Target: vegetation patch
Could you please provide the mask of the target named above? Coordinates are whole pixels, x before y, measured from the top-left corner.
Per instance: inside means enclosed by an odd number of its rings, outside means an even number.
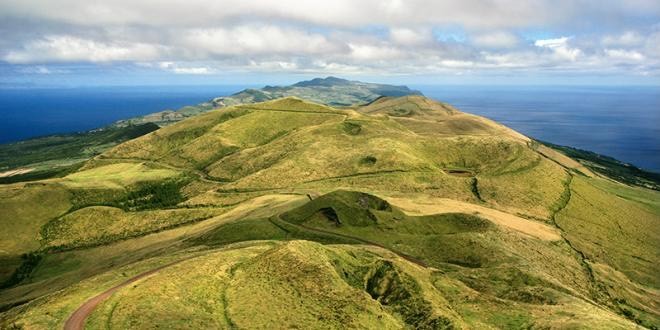
[[[287,236],[287,231],[274,224],[266,218],[261,218],[257,219],[247,219],[238,221],[234,221],[220,226],[189,241],[194,244],[201,244],[211,246],[216,246],[245,241],[256,240],[284,240]]]
[[[479,191],[478,184],[478,179],[475,177],[473,177],[470,181],[470,185],[471,191],[475,197],[478,201],[485,202],[485,201],[482,197]]]
[[[43,257],[41,254],[32,252],[21,255],[22,262],[20,265],[7,280],[0,284],[0,289],[8,288],[16,285],[20,283],[26,279],[30,277],[34,270],[42,259]]]
[[[42,242],[47,249],[61,251],[84,247],[96,246],[124,239],[135,237],[162,230],[207,219],[211,217],[222,213],[223,209],[178,209],[132,212],[126,212],[117,208],[101,206],[94,206],[81,209],[49,222],[41,229]]]
[[[377,163],[377,159],[375,156],[369,155],[361,158],[359,162],[361,164],[359,165],[368,166],[372,166]]]
[[[353,226],[368,226],[375,223],[377,219],[373,211],[392,211],[389,203],[375,196],[359,192],[343,191],[338,191],[324,195],[311,201],[299,208],[285,213],[281,215],[282,218],[293,223],[302,223],[306,221],[323,209],[333,209],[332,217],[338,220],[333,223],[338,223]]]
[[[359,243],[383,246],[405,257],[416,256],[412,260],[430,262],[434,264],[449,263],[474,268],[498,261],[502,256],[496,251],[489,251],[480,240],[471,238],[470,233],[487,233],[495,227],[491,222],[476,216],[460,213],[451,213],[423,216],[409,216],[382,199],[366,193],[347,191],[336,191],[319,197],[297,208],[282,214],[281,218],[289,222],[327,233],[334,233],[355,239]],[[332,208],[338,221],[324,214],[321,210]]]
[[[378,260],[365,277],[365,290],[370,294],[372,298],[401,315],[405,323],[416,329],[451,329],[455,328],[453,322],[447,317],[439,315],[434,315],[432,307],[430,303],[421,298],[421,289],[414,279],[407,275],[399,272],[395,267],[391,261],[383,260]]]
[[[4,177],[0,177],[0,184],[8,184],[12,183],[42,180],[52,178],[60,178],[75,172],[81,168],[84,164],[81,160],[80,162],[76,162],[70,165],[65,163],[61,166],[57,165],[40,165],[34,170],[19,174]]]
[[[62,134],[46,136],[7,144],[0,144],[0,169],[6,168],[11,169],[24,166],[48,162],[48,168],[57,168],[52,170],[37,171],[31,175],[21,176],[27,181],[60,175],[74,159],[78,163],[101,153],[120,143],[130,140],[157,130],[158,126],[152,123],[138,125],[131,125],[124,127],[107,127],[82,133]],[[8,181],[0,181],[0,183],[9,183],[9,178],[1,178]],[[63,166],[63,169],[56,169]]]
[[[538,277],[529,274],[516,268],[508,268],[503,268],[475,270],[460,276],[460,280],[473,289],[496,297],[530,304],[553,305],[557,304],[557,294],[553,293],[553,290],[565,291],[564,290]]]
[[[392,116],[399,117],[406,117],[413,116],[415,113],[413,109],[408,107],[397,107],[388,111],[388,114]]]
[[[116,202],[117,205],[126,210],[133,211],[150,209],[165,208],[173,206],[183,201],[184,199],[180,191],[180,189],[187,183],[183,181],[168,180],[164,182],[147,183],[140,185],[137,189],[130,191],[125,198]]]
[[[345,133],[351,135],[359,135],[362,129],[362,125],[356,122],[346,120],[342,122],[342,128]]]

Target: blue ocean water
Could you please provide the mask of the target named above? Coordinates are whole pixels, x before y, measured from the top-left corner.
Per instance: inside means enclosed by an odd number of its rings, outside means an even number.
[[[660,172],[660,87],[568,87],[546,86],[523,87],[519,86],[410,86],[421,91],[428,96],[451,104],[464,111],[486,116],[534,138],[558,144],[567,145],[608,155],[643,168]],[[186,105],[196,104],[218,96],[228,95],[241,90],[247,86],[138,86],[134,87],[109,87],[34,89],[0,89],[0,144],[48,134],[88,130],[109,124],[117,120],[168,109],[176,109]]]
[[[536,86],[411,86],[421,91],[427,96],[449,103],[463,111],[488,117],[536,139],[592,151],[613,157],[645,169],[660,172],[660,87],[638,86],[632,87]]]
[[[226,96],[241,90],[247,86],[137,86],[125,87],[116,87],[54,88],[19,89],[0,89],[0,144],[50,134],[84,131],[107,125],[118,120],[169,109],[177,109],[184,106],[197,104],[219,96]]]

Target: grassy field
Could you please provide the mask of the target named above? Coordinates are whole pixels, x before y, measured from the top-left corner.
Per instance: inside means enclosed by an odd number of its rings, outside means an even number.
[[[560,152],[573,159],[578,161],[582,166],[587,168],[591,171],[596,172],[615,180],[628,184],[656,190],[660,190],[660,174],[646,171],[636,167],[630,164],[624,163],[613,158],[588,151],[565,146],[556,145],[548,142],[539,142],[545,145]]]
[[[42,243],[45,248],[61,250],[97,245],[143,235],[148,233],[207,219],[220,214],[225,210],[217,208],[207,209],[178,209],[130,212],[126,212],[118,208],[99,206],[80,209],[52,221],[42,227]]]
[[[638,319],[645,324],[657,324],[660,320],[660,295],[658,291],[660,281],[657,275],[657,266],[660,261],[660,233],[657,225],[660,214],[658,203],[660,195],[657,191],[630,188],[600,179],[589,179],[577,177],[570,183],[571,197],[566,207],[557,215],[556,222],[566,233],[566,237],[578,250],[582,251],[594,270],[597,280],[611,284],[602,286],[621,309],[633,318]]]
[[[80,133],[47,136],[13,143],[0,145],[0,172],[15,169],[24,169],[30,171],[25,173],[6,177],[0,177],[0,184],[44,179],[63,176],[79,168],[83,162],[121,143],[149,133],[159,128],[154,124],[149,123],[140,125],[133,125],[125,127],[111,127]]]
[[[158,169],[152,168],[142,163],[118,163],[81,171],[69,175],[65,177],[61,181],[65,186],[73,188],[80,188],[95,189],[100,188],[119,189],[142,182],[155,181],[176,177],[178,172],[168,169]]]
[[[105,327],[114,328],[137,327],[143,328],[174,327],[266,327],[273,324],[309,328],[346,326],[372,328],[399,328],[404,327],[427,328],[500,328],[569,325],[576,327],[597,326],[615,329],[631,328],[632,324],[612,313],[558,292],[544,292],[556,299],[551,305],[530,301],[523,303],[493,298],[468,286],[445,272],[430,270],[405,260],[384,249],[358,245],[323,245],[306,241],[292,241],[285,243],[255,241],[208,251],[186,251],[165,257],[152,258],[93,277],[53,295],[44,297],[3,315],[3,323],[32,328],[50,328],[63,325],[62,319],[87,297],[138,273],[175,260],[186,260],[120,290],[95,310],[87,321],[87,326],[92,328]],[[517,273],[504,274],[499,278],[538,286],[539,281]]]
[[[6,257],[19,255],[39,248],[39,236],[38,229],[50,220],[63,214],[71,207],[69,192],[58,185],[50,184],[31,184],[27,183],[0,187],[0,210],[0,224],[4,227],[0,234],[0,255]]]
[[[379,99],[367,106],[337,109],[295,98],[232,106],[200,114],[116,146],[59,178],[0,186],[0,224],[9,228],[0,238],[2,283],[0,325],[40,329],[59,327],[84,300],[133,276],[175,260],[187,259],[119,290],[88,318],[90,328],[210,327],[215,328],[287,327],[428,328],[634,328],[637,323],[650,328],[659,324],[660,296],[654,266],[658,264],[660,205],[658,191],[628,186],[603,177],[603,173],[489,120],[460,112],[448,105],[414,96]]]

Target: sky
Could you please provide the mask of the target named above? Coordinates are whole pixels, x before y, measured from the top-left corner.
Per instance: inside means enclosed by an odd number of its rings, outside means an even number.
[[[284,84],[311,77],[330,75],[378,82],[414,84],[561,84],[660,85],[660,0],[463,0],[459,1],[379,0],[334,0],[330,1],[162,0],[0,0],[0,87],[191,84]]]

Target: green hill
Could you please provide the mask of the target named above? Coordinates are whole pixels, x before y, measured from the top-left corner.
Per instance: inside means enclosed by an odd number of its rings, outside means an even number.
[[[17,174],[0,176],[0,184],[43,179],[51,177],[65,175],[80,167],[83,162],[101,153],[118,144],[154,131],[159,127],[151,122],[139,125],[132,125],[124,127],[109,127],[86,132],[46,136],[12,143],[0,145],[0,171],[6,173],[15,170]]]
[[[86,132],[52,135],[6,144],[0,144],[0,184],[43,179],[65,175],[80,167],[81,163],[123,142],[151,132],[162,126],[169,125],[190,117],[216,109],[234,105],[259,102],[290,96],[295,96],[329,105],[346,105],[365,104],[383,96],[401,96],[421,93],[404,86],[398,86],[352,81],[331,77],[303,81],[289,86],[269,86],[259,89],[248,89],[226,97],[219,97],[197,105],[184,107],[175,111],[168,110],[119,121],[112,125]]]
[[[561,152],[541,144],[495,122],[417,95],[377,97],[366,105],[337,108],[296,97],[233,105],[199,114],[115,146],[92,159],[73,172],[59,178],[0,186],[0,223],[8,229],[0,236],[1,327],[50,328],[85,323],[90,328],[183,328],[473,328],[593,328],[626,329],[640,325],[651,329],[660,325],[660,296],[656,265],[660,263],[660,192],[618,182]],[[293,88],[350,84],[332,79],[305,82]],[[97,307],[86,309],[85,302],[111,288]]]
[[[331,106],[349,106],[366,104],[384,96],[391,96],[396,97],[410,95],[421,95],[421,92],[402,86],[351,81],[334,77],[318,78],[307,81],[302,81],[289,86],[268,86],[258,89],[247,89],[225,97],[219,97],[195,106],[188,106],[175,111],[165,111],[134,118],[119,121],[114,125],[121,126],[128,124],[137,124],[152,122],[162,126],[168,125],[189,117],[214,109],[237,105],[263,102],[285,97],[293,96],[314,102]]]

